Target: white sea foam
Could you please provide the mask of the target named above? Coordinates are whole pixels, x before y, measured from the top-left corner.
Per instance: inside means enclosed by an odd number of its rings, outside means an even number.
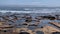
[[[0,10],[0,12],[6,13],[4,12],[10,12],[15,13],[13,12],[20,13],[49,13],[56,12],[60,12],[60,9],[42,9],[44,10],[39,10],[27,11],[18,11],[6,10]]]

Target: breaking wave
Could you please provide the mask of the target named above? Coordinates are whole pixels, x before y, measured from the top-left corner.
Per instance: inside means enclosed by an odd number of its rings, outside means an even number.
[[[9,9],[2,10],[1,8],[0,12],[4,12],[2,13],[7,12],[13,12],[24,13],[49,13],[56,12],[60,12],[60,8],[55,8],[53,9],[49,8],[51,9],[42,8],[44,9],[40,8],[39,9],[37,8],[32,8],[34,9],[30,8],[26,8],[22,9],[19,10],[15,9],[13,10],[12,8],[11,10]]]

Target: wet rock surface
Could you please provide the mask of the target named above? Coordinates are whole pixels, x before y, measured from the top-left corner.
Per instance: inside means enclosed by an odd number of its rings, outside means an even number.
[[[43,34],[45,33],[41,31],[37,31],[36,34]]]
[[[0,16],[0,30],[3,30],[3,29],[9,29],[9,30],[12,29],[12,30],[16,30],[16,28],[19,28],[19,29],[17,29],[19,32],[20,28],[28,28],[28,30],[27,31],[30,29],[30,30],[34,31],[35,33],[37,33],[37,34],[45,34],[45,31],[46,33],[48,32],[50,34],[50,31],[53,31],[53,30],[55,31],[56,30],[58,31],[59,30],[58,28],[57,29],[55,29],[58,25],[57,26],[55,25],[56,27],[52,26],[52,25],[54,25],[54,24],[51,25],[49,22],[53,22],[54,21],[57,20],[57,17],[55,17],[50,15],[50,16],[48,15],[48,16],[41,16],[41,15],[38,15],[38,14],[36,15],[35,14],[11,14],[11,15],[4,15],[4,16],[2,15],[2,16]],[[27,32],[20,32],[19,34],[31,34]],[[53,32],[53,33],[51,32],[52,34],[57,34],[58,33],[59,34],[60,33],[60,31],[59,32]],[[8,33],[10,34],[9,32],[6,31],[6,30],[2,31],[7,34]],[[35,32],[35,29],[37,30],[39,28],[39,30],[42,30],[42,31],[37,31],[37,32]],[[56,22],[56,25],[58,21]],[[47,26],[45,26],[46,24]],[[10,28],[12,26],[12,28]],[[50,28],[52,28],[51,30]],[[17,34],[19,33],[17,32]],[[60,28],[60,25],[59,28]],[[59,21],[60,22],[60,20]],[[5,22],[3,23],[3,22]],[[24,29],[24,30],[26,30]],[[48,31],[46,32],[46,31]],[[6,32],[8,32],[6,33]],[[13,34],[11,33],[11,34]],[[55,22],[54,22],[55,23]],[[51,27],[50,27],[51,26]],[[42,29],[43,29],[43,30]],[[13,32],[13,31],[12,31]],[[15,32],[16,32],[16,31]],[[30,32],[30,31],[29,31]],[[16,33],[15,33],[16,34]]]
[[[51,34],[60,34],[60,32],[54,32]]]
[[[29,34],[31,33],[25,32],[21,32],[18,34]]]

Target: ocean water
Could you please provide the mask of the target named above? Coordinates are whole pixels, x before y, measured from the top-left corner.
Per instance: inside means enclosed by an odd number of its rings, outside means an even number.
[[[55,12],[59,13],[60,11],[60,7],[0,7],[0,12],[4,12],[2,11],[7,12],[11,12],[24,13],[55,13]]]

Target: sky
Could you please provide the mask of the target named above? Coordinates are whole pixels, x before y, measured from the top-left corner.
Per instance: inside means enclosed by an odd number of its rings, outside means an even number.
[[[18,6],[23,5],[31,5],[42,6],[60,6],[60,0],[0,0],[0,5],[20,5]]]

